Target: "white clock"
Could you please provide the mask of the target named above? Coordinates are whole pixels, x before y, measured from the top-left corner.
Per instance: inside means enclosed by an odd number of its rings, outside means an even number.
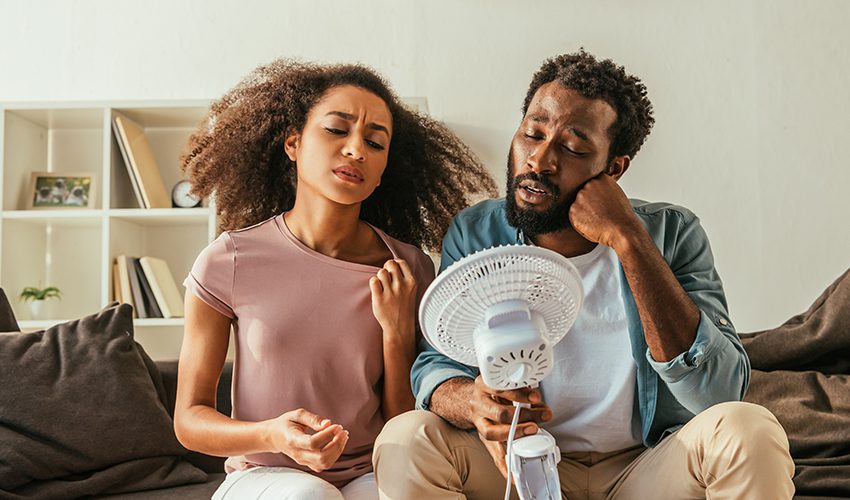
[[[191,185],[189,181],[184,179],[176,183],[172,189],[171,195],[172,201],[172,206],[178,208],[192,208],[200,206],[202,200],[198,197],[191,193]]]

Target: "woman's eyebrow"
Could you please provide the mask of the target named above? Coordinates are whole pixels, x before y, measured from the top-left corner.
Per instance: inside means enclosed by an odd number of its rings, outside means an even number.
[[[344,119],[348,121],[355,121],[355,116],[349,113],[344,112],[340,111],[331,111],[326,114],[326,116],[330,115],[337,116]],[[372,122],[365,125],[369,128],[374,130],[381,131],[389,135],[389,130],[385,126]]]

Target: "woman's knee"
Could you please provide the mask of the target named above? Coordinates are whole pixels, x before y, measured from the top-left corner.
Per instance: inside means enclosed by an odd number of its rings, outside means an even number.
[[[261,467],[229,474],[212,498],[216,500],[226,500],[246,498],[253,498],[259,500],[343,500],[343,496],[339,490],[328,482],[309,473],[294,469],[279,467]]]

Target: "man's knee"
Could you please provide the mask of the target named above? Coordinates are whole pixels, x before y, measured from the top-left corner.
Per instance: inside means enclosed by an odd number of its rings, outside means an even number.
[[[430,441],[429,437],[442,430],[447,424],[442,418],[432,412],[420,410],[412,410],[397,416],[387,422],[376,440],[375,446],[376,456],[381,448],[400,446],[405,447],[423,445]]]
[[[706,410],[706,416],[714,420],[715,428],[717,433],[749,446],[759,446],[766,441],[776,444],[787,450],[788,442],[786,433],[774,415],[767,409],[762,406],[746,402],[729,402],[716,405]]]

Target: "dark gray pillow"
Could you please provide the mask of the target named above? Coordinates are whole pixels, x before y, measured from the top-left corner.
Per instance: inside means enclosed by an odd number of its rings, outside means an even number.
[[[180,458],[185,452],[174,435],[172,420],[161,400],[164,390],[155,365],[133,339],[132,308],[123,304],[109,307],[97,314],[32,333],[0,333],[0,498],[4,492],[19,498],[71,498],[88,495],[147,490],[206,481],[206,474]]]
[[[0,288],[0,332],[14,332],[19,331],[19,328],[11,306],[2,288]]]

